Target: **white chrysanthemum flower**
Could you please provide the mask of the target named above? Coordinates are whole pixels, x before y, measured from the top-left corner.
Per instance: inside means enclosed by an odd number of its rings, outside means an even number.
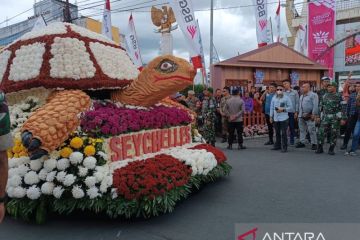
[[[104,175],[105,176],[103,172],[98,171],[94,173],[94,177],[96,178],[96,182],[100,182],[104,179]]]
[[[23,187],[17,186],[19,187],[15,187],[13,190],[13,197],[16,198],[22,198],[26,195],[26,191]]]
[[[10,187],[10,186],[6,188],[6,190],[8,197],[13,198],[14,196],[14,187]]]
[[[10,178],[9,178],[8,182],[8,186],[15,187],[19,186],[22,182],[22,178],[19,175],[15,175],[13,176]]]
[[[27,197],[32,200],[34,200],[38,199],[41,195],[40,188],[35,185],[34,185],[30,187],[29,187],[26,192]]]
[[[85,167],[79,166],[78,169],[78,174],[80,177],[84,177],[87,176],[88,172],[88,169]]]
[[[77,177],[72,174],[68,174],[67,176],[66,174],[65,181],[64,179],[63,183],[65,186],[70,186],[75,182],[76,178]]]
[[[55,186],[53,182],[46,182],[42,184],[41,189],[42,194],[48,195],[52,195],[53,193],[54,188]]]
[[[86,186],[90,188],[94,186],[95,186],[96,182],[96,178],[92,176],[88,176],[90,177],[86,177],[85,182]]]
[[[98,188],[94,186],[94,187],[89,188],[86,192],[90,199],[93,199],[98,197],[102,195],[99,193],[99,189]]]
[[[77,185],[75,186],[73,186],[72,190],[72,194],[75,199],[79,199],[84,197],[85,195],[84,191]]]
[[[40,180],[38,175],[35,171],[31,171],[26,174],[25,174],[24,178],[24,182],[28,185],[30,185],[37,184]]]
[[[59,186],[58,186],[53,189],[53,193],[54,197],[58,199],[61,198],[62,195],[64,191],[63,187]]]
[[[37,160],[32,160],[30,163],[30,168],[34,171],[39,171],[43,166],[43,162],[39,159]]]
[[[63,158],[57,161],[57,169],[62,171],[67,169],[70,165],[70,163],[69,159],[65,158]]]
[[[17,174],[22,177],[30,171],[30,168],[29,167],[25,165],[23,165],[19,166],[17,169],[16,167],[17,171]]]
[[[109,187],[107,183],[108,182],[103,181],[102,183],[101,181],[100,188],[100,192],[102,193],[106,193],[107,192]]]
[[[56,178],[58,182],[64,182],[65,180],[66,174],[67,176],[66,172],[62,171],[60,172],[58,172]]]
[[[50,172],[47,174],[46,181],[51,182],[53,182],[55,178],[55,177],[57,174],[57,172],[55,171],[51,171],[53,172]]]
[[[86,168],[91,169],[95,169],[96,165],[96,158],[95,158],[91,156],[90,156],[88,157],[87,157],[84,159],[83,164]]]
[[[72,154],[71,152],[69,159],[71,163],[71,164],[75,165],[80,164],[83,160],[84,158],[82,157],[84,157],[82,153],[80,152],[73,152]]]
[[[53,159],[49,159],[45,161],[44,164],[44,168],[49,172],[50,172],[56,168],[57,164],[57,160]]]
[[[40,180],[45,181],[47,177],[48,173],[46,169],[41,169],[39,173],[38,174]]]

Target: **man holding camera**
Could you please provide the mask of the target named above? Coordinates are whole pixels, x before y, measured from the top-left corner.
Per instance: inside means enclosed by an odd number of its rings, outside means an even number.
[[[306,83],[302,85],[302,94],[300,98],[300,102],[298,111],[299,113],[299,117],[298,122],[299,120],[300,137],[300,141],[297,143],[296,148],[305,148],[305,139],[308,130],[310,137],[312,146],[311,150],[316,150],[317,142],[315,116],[319,115],[318,111],[318,107],[319,103],[318,95],[311,91],[310,83]]]
[[[5,94],[0,91],[0,223],[2,222],[5,215],[5,207],[6,193],[5,193],[8,176],[8,165],[7,150],[12,146],[13,142],[12,137],[10,131],[10,119],[8,107],[5,100]]]

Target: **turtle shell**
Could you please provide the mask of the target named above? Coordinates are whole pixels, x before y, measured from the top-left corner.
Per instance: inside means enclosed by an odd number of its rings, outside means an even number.
[[[49,25],[41,29],[29,32],[0,52],[0,88],[7,93],[41,87],[52,89],[79,89],[83,90],[116,89],[122,88],[126,86],[137,77],[139,72],[124,49],[112,41],[99,34],[73,24],[57,22]]]

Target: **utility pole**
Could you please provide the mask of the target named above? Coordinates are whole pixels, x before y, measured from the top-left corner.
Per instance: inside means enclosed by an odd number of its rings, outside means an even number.
[[[214,4],[214,0],[211,0],[211,4],[210,21],[210,69],[213,62],[213,12]]]
[[[64,22],[66,22],[71,23],[71,19],[70,8],[69,0],[66,0],[65,7],[63,11],[64,18]]]

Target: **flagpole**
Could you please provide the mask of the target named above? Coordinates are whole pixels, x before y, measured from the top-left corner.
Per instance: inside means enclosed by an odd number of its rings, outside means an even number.
[[[213,10],[214,4],[213,0],[211,0],[211,4],[210,21],[210,68],[213,63],[213,46],[212,48],[213,44]]]

